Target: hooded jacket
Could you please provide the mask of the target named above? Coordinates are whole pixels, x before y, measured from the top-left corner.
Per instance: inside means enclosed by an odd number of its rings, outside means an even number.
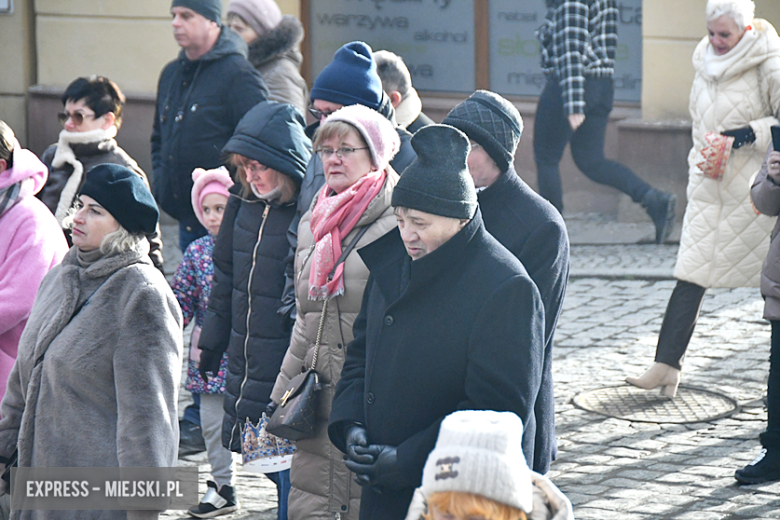
[[[544,352],[544,309],[539,292],[520,261],[485,230],[480,211],[450,240],[419,260],[410,261],[397,228],[358,252],[370,271],[361,309],[354,325],[354,339],[347,347],[346,357],[330,415],[328,432],[336,448],[346,453],[345,427],[354,424],[365,424],[368,443],[397,447],[396,478],[381,488],[370,486],[363,489],[360,519],[395,520],[405,517],[415,488],[420,485],[425,460],[434,448],[442,419],[456,410],[481,410],[514,411],[524,423],[522,447],[528,465],[533,462],[536,431],[534,405],[540,387]]]
[[[191,175],[195,168],[211,169],[223,165],[221,150],[233,134],[237,124],[250,108],[268,98],[268,91],[258,71],[246,60],[247,48],[242,39],[229,27],[223,26],[219,38],[211,50],[197,60],[189,60],[182,49],[178,58],[164,67],[159,80],[155,116],[152,136],[153,192],[160,208],[185,225],[200,226],[190,203],[190,195],[193,183]]]
[[[753,179],[760,168],[771,139],[770,126],[778,124],[777,114],[780,109],[780,40],[774,28],[766,20],[754,19],[740,42],[724,56],[715,56],[707,37],[703,38],[694,51],[693,64],[696,72],[690,98],[693,146],[688,155],[689,176],[686,207],[678,256],[674,272],[674,277],[704,287],[759,287],[761,267],[769,247],[769,237],[775,223],[775,218],[758,214],[751,205],[750,190]],[[756,141],[731,151],[723,178],[718,181],[704,176],[697,165],[704,160],[701,153],[705,145],[705,134],[749,126],[754,130]]]
[[[44,164],[30,151],[22,148],[16,143],[13,155],[13,167],[0,173],[0,193],[18,183],[23,183],[17,201],[0,216],[0,400],[4,394],[6,382],[16,359],[19,340],[33,306],[38,288],[43,278],[52,267],[60,262],[69,249],[61,229],[54,216],[44,204],[34,196],[45,184],[48,172]]]
[[[261,35],[255,40],[249,44],[249,61],[261,74],[269,92],[269,99],[291,104],[300,110],[302,114],[306,113],[307,106],[308,88],[300,73],[301,64],[303,59],[300,50],[300,44],[304,35],[303,24],[294,16],[286,14],[275,28]]]
[[[287,230],[295,212],[296,199],[283,203],[260,200],[253,194],[241,195],[241,185],[236,183],[232,188],[213,253],[214,281],[199,343],[201,349],[228,354],[223,427],[223,445],[233,451],[241,453],[241,431],[247,418],[256,424],[269,402],[271,391],[290,340],[290,329],[284,317],[277,313],[285,283],[286,258],[288,253]],[[263,164],[289,176],[298,184],[309,155],[310,142],[303,133],[304,117],[288,104],[264,102],[251,110],[242,120],[224,151],[252,158],[263,158]]]

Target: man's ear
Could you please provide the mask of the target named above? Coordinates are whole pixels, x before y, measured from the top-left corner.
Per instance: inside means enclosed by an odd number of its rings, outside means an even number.
[[[394,91],[389,92],[387,93],[393,107],[396,109],[403,99],[399,91],[394,90]]]
[[[7,161],[4,159],[0,159],[0,173],[6,170],[7,168]]]

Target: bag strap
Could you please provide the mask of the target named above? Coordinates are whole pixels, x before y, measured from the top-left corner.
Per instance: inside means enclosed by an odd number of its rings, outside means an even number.
[[[346,260],[347,257],[355,247],[357,243],[367,231],[369,227],[368,224],[360,229],[341,254],[328,276],[328,281],[332,280],[336,270],[339,265]],[[316,368],[318,353],[322,337],[329,299],[327,297],[323,302],[323,306],[318,327],[314,353],[312,360],[311,371]]]

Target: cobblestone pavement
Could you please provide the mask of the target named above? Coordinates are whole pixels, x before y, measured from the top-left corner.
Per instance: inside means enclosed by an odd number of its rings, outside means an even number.
[[[577,520],[647,520],[654,519],[707,520],[780,518],[780,483],[738,487],[732,473],[759,454],[758,434],[765,428],[766,415],[763,403],[768,368],[769,324],[761,319],[763,303],[757,289],[716,289],[708,291],[683,370],[683,384],[721,392],[737,400],[742,406],[736,414],[721,419],[691,424],[653,424],[610,418],[574,407],[572,397],[583,391],[622,384],[626,375],[638,375],[652,363],[657,337],[665,307],[675,283],[671,277],[677,246],[625,245],[576,245],[572,247],[572,275],[556,335],[554,365],[559,456],[548,475],[572,500]],[[239,471],[238,491],[244,509],[228,518],[270,520],[276,518],[274,506],[275,488],[265,477]],[[208,468],[204,454],[179,462],[200,465],[203,492]],[[184,518],[180,512],[168,512],[164,518]]]

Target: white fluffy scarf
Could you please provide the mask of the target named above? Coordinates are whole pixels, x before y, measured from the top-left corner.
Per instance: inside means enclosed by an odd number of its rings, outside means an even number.
[[[83,165],[76,157],[70,145],[75,144],[85,144],[104,141],[115,137],[117,133],[117,128],[113,126],[106,130],[100,129],[84,132],[69,132],[65,130],[61,131],[52,163],[52,168],[61,168],[68,163],[72,166],[73,171],[62,191],[55,214],[56,219],[61,224],[71,206],[81,184],[84,172]]]
[[[726,72],[734,69],[741,70],[740,64],[744,64],[754,51],[753,47],[760,35],[756,29],[751,29],[746,31],[742,38],[730,51],[723,55],[716,55],[711,44],[707,46],[706,52],[704,60],[705,64],[705,72],[714,80],[721,80]]]

